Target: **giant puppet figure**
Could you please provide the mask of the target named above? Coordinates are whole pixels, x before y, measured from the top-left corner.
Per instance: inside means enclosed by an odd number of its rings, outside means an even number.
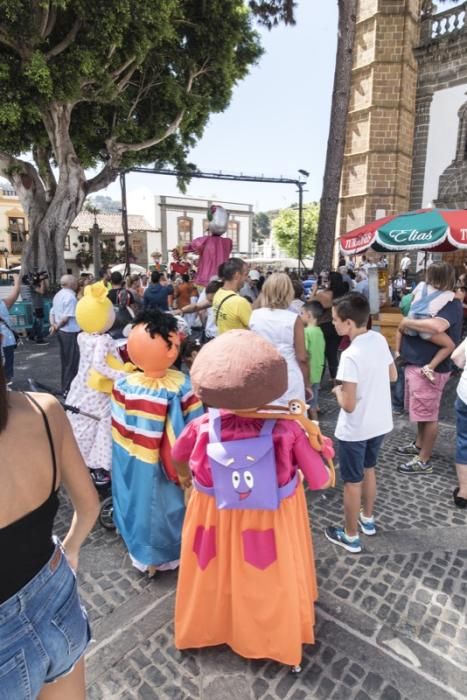
[[[184,252],[193,252],[200,256],[197,267],[196,283],[201,286],[206,286],[213,277],[217,276],[219,266],[227,260],[231,256],[233,242],[230,238],[223,238],[222,235],[227,231],[229,214],[224,208],[219,205],[212,205],[208,211],[208,234],[204,236],[196,238],[188,244],[182,247]]]
[[[142,370],[115,383],[112,395],[112,438],[113,442],[112,485],[115,524],[123,538],[135,567],[152,575],[157,570],[177,567],[180,554],[181,532],[185,510],[184,495],[171,461],[171,447],[189,421],[203,414],[203,406],[193,393],[189,378],[181,372],[170,368],[177,358],[181,343],[176,318],[155,310],[147,310],[138,316],[128,338],[127,351],[133,363]]]
[[[113,305],[107,295],[108,290],[102,281],[85,287],[84,295],[78,303],[76,309],[76,319],[83,332],[78,335],[80,354],[79,370],[72,383],[67,398],[67,402],[81,411],[69,415],[72,428],[84,460],[91,472],[96,484],[102,484],[109,480],[112,459],[111,422],[111,404],[110,399],[113,383],[135,369],[131,363],[123,363],[118,351],[116,342],[108,332],[115,322],[115,313]]]
[[[291,666],[298,673],[303,644],[314,642],[314,602],[318,595],[308,512],[299,468],[312,489],[320,489],[333,484],[332,444],[322,436],[317,426],[306,418],[306,405],[300,401],[290,401],[288,407],[267,405],[282,395],[287,386],[287,364],[275,347],[251,331],[234,330],[223,334],[203,347],[194,361],[191,372],[194,390],[211,409],[184,429],[171,452],[183,488],[194,487],[185,518],[175,612],[175,646],[181,649],[227,644],[237,653],[247,658],[269,658]]]

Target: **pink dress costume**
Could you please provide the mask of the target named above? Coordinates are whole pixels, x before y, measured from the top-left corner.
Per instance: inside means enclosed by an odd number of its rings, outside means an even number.
[[[231,255],[233,243],[230,238],[223,238],[217,235],[207,235],[195,239],[184,247],[184,252],[193,252],[199,255],[198,269],[196,277],[197,284],[201,286],[207,286],[212,277],[217,276],[219,266],[227,260]]]
[[[278,487],[290,485],[289,492],[276,510],[218,509],[214,496],[208,495],[202,487],[212,487],[213,481],[207,454],[209,438],[209,417],[205,415],[189,424],[176,442],[172,455],[176,461],[189,462],[196,484],[185,517],[175,615],[176,641],[177,648],[201,647],[226,644],[246,658],[270,658],[293,666],[301,661],[303,644],[314,642],[314,603],[317,598],[317,581],[303,485],[297,475],[297,467],[301,467],[311,488],[320,488],[330,479],[320,456],[311,446],[302,428],[294,422],[277,420],[272,431]],[[257,437],[262,427],[273,422],[244,418],[224,412],[221,422],[221,442]],[[244,476],[237,489],[240,503],[249,489],[241,490],[252,479]]]

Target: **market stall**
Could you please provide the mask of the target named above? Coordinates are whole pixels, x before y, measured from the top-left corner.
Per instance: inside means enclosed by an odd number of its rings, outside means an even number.
[[[423,252],[427,254],[433,252],[446,253],[458,250],[467,250],[467,210],[434,209],[419,210],[381,218],[347,233],[340,238],[340,249],[342,254],[346,256],[363,254],[370,249],[382,253],[402,253]],[[387,338],[390,345],[394,347],[395,333],[401,317],[399,310],[391,305],[388,297],[389,277],[387,270],[370,268],[370,303],[373,313],[377,314],[381,331]]]

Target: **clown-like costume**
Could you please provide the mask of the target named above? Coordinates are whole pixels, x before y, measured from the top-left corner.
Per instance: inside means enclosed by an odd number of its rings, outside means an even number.
[[[171,447],[188,422],[204,413],[201,402],[194,396],[189,378],[179,371],[164,368],[159,378],[138,372],[117,382],[114,387],[112,397],[112,423],[113,457],[112,489],[115,523],[124,540],[134,564],[141,570],[171,568],[178,564],[180,553],[181,533],[185,510],[183,490],[176,483],[170,457]],[[128,346],[129,355],[141,368],[146,370],[144,354],[142,359],[135,356],[134,337],[138,325],[130,335]],[[150,352],[157,356],[158,347],[152,348],[149,338],[147,349],[147,361],[151,362]],[[171,323],[176,330],[176,320],[166,316],[166,323]],[[166,361],[171,364],[178,351],[178,347],[173,356]]]
[[[76,318],[83,331],[78,336],[80,355],[79,370],[72,383],[67,398],[67,403],[95,416],[98,420],[86,416],[81,413],[71,413],[69,417],[75,437],[86,465],[93,470],[101,469],[110,470],[112,458],[111,421],[110,398],[113,382],[123,377],[134,368],[131,364],[124,364],[119,355],[115,341],[105,332],[112,326],[114,319],[113,307],[107,296],[107,290],[102,282],[85,287],[85,296],[77,303]]]

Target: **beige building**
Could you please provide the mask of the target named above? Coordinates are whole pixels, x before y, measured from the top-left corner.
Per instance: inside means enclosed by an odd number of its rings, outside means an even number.
[[[95,273],[92,261],[92,257],[89,253],[89,241],[91,237],[91,229],[96,221],[102,232],[100,236],[103,250],[108,250],[111,256],[113,252],[123,260],[124,252],[124,240],[121,213],[115,213],[93,214],[83,210],[75,219],[65,240],[65,261],[67,268],[74,274],[85,272]],[[153,262],[149,255],[152,251],[151,246],[154,242],[155,232],[143,216],[137,215],[128,215],[129,242],[132,262],[147,268]],[[76,261],[79,254],[80,266]],[[80,267],[83,262],[87,263],[84,267]]]
[[[0,267],[7,267],[18,264],[20,261],[23,248],[27,236],[28,224],[27,218],[21,206],[19,199],[14,191],[8,183],[0,182]]]
[[[167,196],[161,195],[155,197],[155,215],[157,238],[154,239],[155,246],[154,250],[161,251],[164,263],[170,256],[170,252],[179,244],[185,244],[196,238],[206,235],[208,223],[207,216],[208,208],[213,204],[222,205],[229,213],[228,231],[223,235],[229,237],[233,240],[233,254],[241,254],[250,255],[252,248],[252,237],[254,212],[251,204],[228,202],[183,196]]]

